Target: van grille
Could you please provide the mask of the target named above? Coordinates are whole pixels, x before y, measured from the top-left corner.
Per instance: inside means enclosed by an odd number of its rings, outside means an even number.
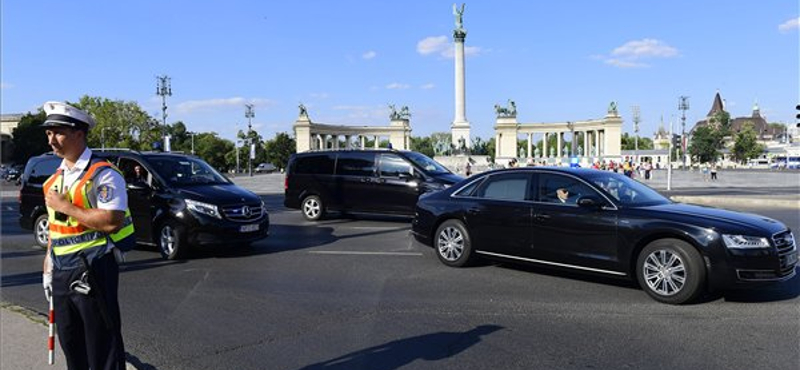
[[[260,203],[249,203],[251,204],[246,204],[222,207],[222,212],[224,217],[232,221],[241,222],[249,222],[260,219],[262,216],[264,211]]]

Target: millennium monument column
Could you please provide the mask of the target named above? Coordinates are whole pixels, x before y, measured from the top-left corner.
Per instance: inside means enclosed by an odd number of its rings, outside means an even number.
[[[455,45],[455,116],[451,128],[452,143],[458,151],[462,149],[462,145],[469,147],[471,143],[470,132],[470,124],[466,118],[465,79],[465,64],[464,43],[467,31],[463,27],[463,15],[465,8],[464,3],[459,10],[455,3],[453,6],[453,13],[455,17],[455,27],[453,36]]]

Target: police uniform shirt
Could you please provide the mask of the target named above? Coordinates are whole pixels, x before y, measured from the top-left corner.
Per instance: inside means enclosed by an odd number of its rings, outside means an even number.
[[[88,192],[88,200],[93,207],[104,210],[125,211],[128,203],[126,185],[123,177],[116,171],[105,168],[99,170],[91,187]],[[77,183],[80,175],[88,169],[92,153],[90,149],[86,148],[76,162],[72,169],[68,168],[63,159],[59,167],[62,171],[63,184],[63,188],[58,188],[58,192],[65,193]],[[110,246],[112,246],[110,239],[109,241]]]

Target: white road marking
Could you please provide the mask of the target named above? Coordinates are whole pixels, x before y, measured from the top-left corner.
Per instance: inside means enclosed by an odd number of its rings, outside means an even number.
[[[378,255],[382,256],[386,255],[391,256],[422,256],[422,253],[414,252],[377,252],[355,251],[310,251],[307,253],[316,254],[344,255]]]

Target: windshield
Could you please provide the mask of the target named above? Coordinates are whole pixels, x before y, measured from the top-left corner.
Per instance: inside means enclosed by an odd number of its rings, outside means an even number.
[[[450,173],[450,171],[446,168],[434,160],[423,154],[416,152],[403,152],[409,160],[430,174],[439,174]]]
[[[192,185],[226,184],[231,183],[212,167],[204,161],[198,158],[173,156],[165,156],[161,157],[153,157],[148,159],[154,170],[170,185],[175,185],[179,186]]]
[[[670,203],[671,201],[653,189],[639,182],[620,174],[608,172],[599,172],[591,177],[591,181],[608,195],[622,205],[630,207],[647,206]]]

